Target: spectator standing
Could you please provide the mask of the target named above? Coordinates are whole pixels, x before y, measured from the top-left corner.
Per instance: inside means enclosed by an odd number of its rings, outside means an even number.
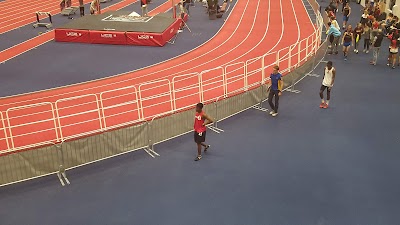
[[[353,33],[352,28],[350,25],[345,32],[344,32],[342,40],[343,48],[344,60],[347,60],[348,56],[348,51],[349,53],[350,46],[352,46],[354,41],[354,37]]]
[[[376,35],[372,41],[373,53],[373,58],[370,63],[372,65],[376,65],[380,50],[382,42],[384,38],[384,36],[382,32],[383,31],[379,29]]]
[[[331,90],[334,84],[336,74],[336,70],[335,69],[332,65],[332,61],[328,61],[324,71],[324,76],[320,90],[319,94],[321,99],[321,103],[319,107],[322,108],[326,109],[329,107],[329,103],[331,95]],[[324,91],[327,90],[327,99],[325,102],[324,97]]]
[[[349,19],[349,17],[351,14],[351,8],[349,3],[346,3],[346,4],[343,9],[343,28],[344,30],[346,26]]]
[[[184,1],[183,5],[186,11],[186,15],[187,13],[190,17],[190,10],[191,0],[184,0]]]
[[[338,47],[341,34],[341,33],[330,21],[328,24],[329,28],[330,27],[327,34],[328,36],[332,35],[333,38],[330,50],[331,51],[327,53],[329,54],[333,54],[331,53],[338,54]]]
[[[271,83],[270,89],[268,97],[268,102],[272,110],[271,109],[270,115],[274,117],[278,116],[279,100],[280,95],[281,97],[283,85],[282,76],[279,72],[279,66],[275,65],[277,66],[274,66],[272,74],[270,75]],[[273,98],[275,98],[275,105],[273,102]]]
[[[392,39],[391,42],[389,49],[389,61],[388,66],[391,66],[393,70],[394,68],[395,70],[395,66],[398,53],[399,47],[399,43],[400,41],[396,39]]]
[[[363,34],[362,34],[364,41],[364,47],[363,52],[368,53],[369,53],[370,47],[371,29],[367,24],[364,28]]]
[[[364,30],[364,28],[363,28],[361,23],[359,23],[354,30],[354,51],[357,55],[359,53],[358,48],[360,41],[362,37],[360,36],[363,34]]]

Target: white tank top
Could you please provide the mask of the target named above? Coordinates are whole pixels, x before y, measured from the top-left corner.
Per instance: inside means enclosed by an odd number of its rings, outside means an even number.
[[[325,72],[322,84],[327,87],[331,87],[334,85],[331,85],[333,79],[333,75],[334,67],[330,68],[332,69],[330,70],[329,71],[327,67],[325,67]]]

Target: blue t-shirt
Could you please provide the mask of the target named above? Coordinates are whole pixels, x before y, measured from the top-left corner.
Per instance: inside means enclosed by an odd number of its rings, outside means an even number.
[[[278,87],[278,81],[281,80],[282,75],[279,73],[275,74],[271,74],[270,76],[271,82],[271,90],[275,91],[279,90]]]

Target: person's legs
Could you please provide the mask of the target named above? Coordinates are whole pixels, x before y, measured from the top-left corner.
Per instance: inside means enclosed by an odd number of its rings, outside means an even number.
[[[194,132],[194,140],[197,146],[197,158],[196,156],[195,161],[197,161],[201,159],[203,157],[201,156],[202,146],[206,147],[205,148],[205,151],[210,147],[204,144],[205,140],[205,138],[206,132],[198,133],[199,132]]]
[[[326,104],[329,105],[329,103],[331,95],[331,88],[328,87],[327,90],[327,100]]]
[[[325,104],[324,95],[325,94],[323,94],[326,88],[326,86],[322,85],[321,85],[319,94],[321,99],[320,109],[321,108],[323,108]]]
[[[275,91],[274,96],[275,94],[275,108],[274,112],[277,114],[278,113],[279,103],[279,91]]]
[[[354,48],[354,52],[358,54],[358,49],[360,41],[359,40],[359,36],[357,35],[355,35],[355,41]]]
[[[329,51],[328,54],[332,54],[332,50],[334,38],[334,36],[332,33],[329,37],[329,41],[330,45],[327,47],[330,49],[330,53]]]
[[[376,65],[377,60],[378,56],[378,52],[379,48],[375,47],[373,47],[373,58],[371,62],[371,64]]]
[[[363,51],[366,52],[367,46],[367,39],[364,38]]]
[[[274,91],[272,90],[270,90],[268,97],[268,102],[270,106],[272,111],[270,112],[273,113],[275,112],[275,107],[272,101],[273,101]]]
[[[391,62],[392,68],[395,68],[397,56],[397,54],[392,53],[391,56]]]
[[[80,6],[80,16],[83,17],[84,15],[84,6]]]
[[[189,9],[190,5],[191,4],[185,3],[184,2],[184,6],[187,14],[190,15]]]
[[[332,45],[333,50],[334,54],[338,54],[338,49],[339,41],[340,37],[335,37]]]
[[[347,59],[348,53],[349,47],[350,46],[345,46],[343,47],[343,51],[344,55],[346,61]]]

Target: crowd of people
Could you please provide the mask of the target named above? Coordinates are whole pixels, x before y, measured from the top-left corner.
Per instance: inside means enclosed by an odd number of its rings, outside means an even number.
[[[373,52],[370,64],[376,65],[381,51],[381,47],[384,40],[388,39],[389,43],[387,67],[389,66],[395,70],[396,64],[400,67],[400,57],[398,53],[400,45],[400,22],[399,18],[391,13],[387,14],[382,10],[380,8],[378,0],[367,0],[366,6],[362,10],[362,15],[358,23],[354,27],[350,24],[348,24],[349,19],[352,14],[352,10],[350,6],[349,0],[331,0],[330,4],[325,10],[330,20],[328,27],[327,34],[330,42],[328,54],[338,54],[338,49],[340,45],[342,45],[344,60],[347,60],[350,52],[350,48],[353,47],[353,53],[358,54],[361,49],[366,55],[372,50]],[[342,16],[342,27],[340,27],[336,17],[341,14]]]

